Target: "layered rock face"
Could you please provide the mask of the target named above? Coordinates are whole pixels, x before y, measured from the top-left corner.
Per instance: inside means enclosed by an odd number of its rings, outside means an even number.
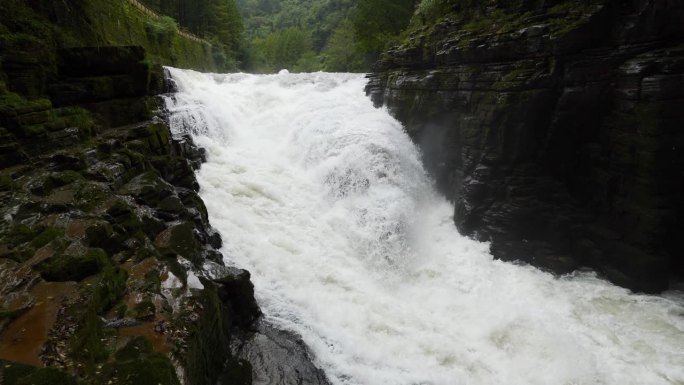
[[[276,330],[262,320],[248,271],[224,266],[221,236],[211,228],[194,173],[204,160],[204,151],[196,147],[189,136],[173,137],[157,106],[159,93],[173,91],[161,67],[147,64],[142,47],[91,47],[57,50],[38,57],[16,49],[4,50],[0,70],[0,285],[0,384],[196,384],[249,385],[254,377],[261,383],[287,383],[328,384],[324,374],[312,364],[305,347],[292,335]]]
[[[433,25],[416,28],[404,45],[389,51],[375,67],[366,90],[378,107],[385,103],[423,150],[425,163],[441,191],[455,203],[454,220],[463,234],[492,242],[492,251],[496,258],[525,261],[561,274],[583,266],[594,268],[615,283],[637,291],[652,293],[667,289],[673,279],[681,280],[684,274],[684,173],[684,1],[656,0],[614,1],[583,2],[567,1],[505,1],[473,11],[458,10]]]
[[[102,47],[61,50],[52,54],[54,63],[14,50],[4,52],[0,93],[0,200],[0,372],[4,384],[96,384],[115,383],[138,384],[205,384],[215,382],[226,366],[235,366],[229,383],[250,383],[250,364],[232,356],[229,347],[234,331],[247,328],[259,315],[248,272],[222,266],[221,237],[211,229],[193,169],[203,155],[184,138],[173,139],[165,122],[154,118],[154,96],[162,91],[163,71],[144,62],[144,50],[139,47]],[[19,65],[29,59],[35,66]],[[30,76],[35,70],[47,76]]]

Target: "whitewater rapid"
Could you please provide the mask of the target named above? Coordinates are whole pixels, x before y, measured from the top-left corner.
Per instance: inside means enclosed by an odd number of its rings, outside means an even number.
[[[453,207],[435,192],[422,167],[419,153],[399,124],[385,109],[375,109],[363,93],[363,75],[339,74],[218,75],[168,69],[180,92],[166,100],[174,133],[190,132],[209,157],[197,175],[212,224],[223,234],[225,263],[250,270],[261,309],[270,321],[301,336],[333,384],[386,385],[451,384],[561,385],[598,384],[633,385],[684,384],[684,297],[680,291],[660,296],[635,295],[586,273],[557,278],[534,268],[493,260],[488,245],[459,236],[452,222]]]

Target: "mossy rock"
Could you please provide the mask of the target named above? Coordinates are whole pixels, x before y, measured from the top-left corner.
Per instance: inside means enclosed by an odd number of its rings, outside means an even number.
[[[145,279],[145,285],[144,289],[153,293],[161,293],[161,273],[156,267],[146,273],[144,277]]]
[[[119,194],[129,195],[133,196],[138,202],[153,207],[157,206],[163,199],[173,194],[174,192],[172,186],[165,182],[154,172],[147,172],[137,176],[130,181],[119,190]]]
[[[52,241],[56,238],[64,236],[64,229],[60,228],[52,227],[48,227],[41,232],[31,240],[30,245],[35,248],[40,248]]]
[[[103,375],[99,379],[100,383],[105,384],[116,379],[116,384],[127,385],[180,385],[173,365],[169,359],[162,354],[153,352],[152,347],[149,341],[142,337],[135,337],[122,348],[114,354],[116,361],[105,366],[102,371]]]
[[[261,312],[254,296],[254,287],[250,279],[250,273],[246,270],[231,268],[226,268],[226,273],[221,277],[213,281],[217,286],[217,292],[222,303],[231,309],[232,322],[236,325],[245,327],[254,322]]]
[[[17,94],[10,92],[4,94],[0,94],[0,114],[10,117],[48,110],[52,108],[52,104],[50,100],[46,99],[42,99],[28,100]]]
[[[34,267],[46,281],[55,281],[59,282],[68,281],[80,281],[88,277],[98,273],[108,264],[108,258],[106,252],[101,249],[89,249],[84,255],[56,255],[42,262]]]
[[[165,198],[158,203],[157,208],[161,211],[172,214],[179,215],[185,213],[187,210],[180,198],[174,195],[172,195]]]
[[[147,236],[151,239],[155,239],[157,235],[163,231],[166,227],[164,222],[152,216],[143,216],[141,219],[143,227],[143,230]]]
[[[178,325],[188,329],[190,333],[187,349],[182,356],[185,362],[186,374],[189,383],[195,385],[215,383],[224,368],[224,364],[231,353],[225,348],[230,340],[231,320],[229,316],[230,312],[222,305],[215,286],[211,282],[203,281],[205,289],[200,292],[198,297],[191,299],[200,303],[202,310],[198,321],[187,324]]]
[[[2,375],[2,385],[78,385],[76,379],[63,372],[53,368],[40,368],[28,365],[0,360],[0,372]]]
[[[81,294],[81,297],[87,299],[87,303],[80,303],[71,308],[70,312],[78,321],[78,327],[69,342],[69,347],[72,357],[78,362],[84,365],[84,369],[92,375],[96,371],[95,364],[104,362],[110,355],[110,348],[107,344],[107,335],[101,316],[119,300],[125,291],[128,275],[126,271],[109,263],[103,269],[99,280],[95,285],[87,286]]]
[[[154,304],[151,299],[148,297],[139,303],[135,305],[134,309],[135,318],[142,321],[146,321],[154,319],[156,312],[156,308]]]
[[[134,235],[141,231],[142,223],[135,211],[133,206],[122,200],[116,200],[107,211],[107,214],[113,219],[110,221],[114,226],[114,230],[118,233],[125,236]]]
[[[60,187],[65,185],[70,184],[76,181],[84,179],[82,175],[76,171],[70,170],[66,170],[66,171],[51,173],[49,177],[51,182],[54,187]]]
[[[98,314],[108,309],[119,299],[126,289],[126,283],[128,278],[128,274],[124,269],[108,264],[103,270],[101,278],[96,288],[93,299],[94,304]]]
[[[69,376],[69,375],[54,368],[39,368],[29,375],[17,380],[16,385],[77,385],[78,383],[74,377]]]
[[[252,366],[250,362],[245,360],[232,358],[228,362],[224,370],[219,379],[220,384],[225,385],[252,385]]]
[[[201,250],[201,246],[194,233],[194,225],[188,222],[184,222],[170,227],[157,236],[155,240],[155,245],[162,255],[174,254],[179,255],[195,263],[200,263]]]
[[[9,232],[3,237],[3,242],[12,247],[15,247],[21,244],[26,243],[32,240],[36,235],[40,234],[41,229],[31,227],[27,225],[23,224],[18,224],[10,228]]]
[[[75,332],[69,341],[70,357],[80,364],[87,373],[92,375],[96,369],[96,364],[107,359],[110,354],[105,342],[106,336],[103,321],[97,313],[92,305],[85,307],[82,305],[75,309],[78,326]]]
[[[104,202],[114,194],[109,190],[107,186],[101,183],[86,181],[79,184],[79,187],[75,195],[78,208],[85,211],[89,211],[93,209]]]

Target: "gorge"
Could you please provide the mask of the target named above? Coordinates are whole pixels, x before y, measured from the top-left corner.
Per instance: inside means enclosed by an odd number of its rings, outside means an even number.
[[[364,97],[362,74],[290,74],[283,70],[279,75],[209,74],[169,69],[179,91],[167,104],[174,133],[191,133],[198,144],[207,150],[207,161],[198,173],[201,197],[206,202],[211,222],[225,238],[223,250],[226,262],[251,270],[257,297],[267,320],[302,337],[332,384],[645,384],[672,384],[684,377],[679,360],[683,343],[682,292],[672,292],[659,297],[633,294],[585,272],[557,278],[532,267],[496,261],[489,253],[489,246],[458,234],[450,217],[454,207],[436,192],[420,161],[420,154],[399,123]]]
[[[684,234],[684,5],[683,0],[287,0],[59,0],[1,0],[0,5],[0,385],[239,385],[684,384],[684,251],[679,240]],[[251,69],[364,71],[385,46],[385,51],[370,73],[211,73]]]
[[[454,218],[460,231],[478,239],[491,241],[494,255],[505,260],[521,260],[561,274],[583,266],[593,267],[613,282],[636,291],[657,293],[668,288],[671,280],[682,281],[684,252],[678,240],[684,233],[683,212],[684,124],[684,50],[684,4],[680,1],[493,1],[448,12],[437,23],[415,28],[402,45],[389,51],[376,66],[366,89],[377,105],[386,104],[424,151],[426,166],[436,177],[440,190],[455,204]]]

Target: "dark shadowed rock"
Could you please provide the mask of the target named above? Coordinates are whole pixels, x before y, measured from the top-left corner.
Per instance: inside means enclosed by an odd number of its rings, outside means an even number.
[[[258,385],[274,385],[289,384],[312,385],[328,385],[329,383],[323,371],[316,367],[313,363],[307,348],[300,338],[292,334],[274,327],[263,320],[257,326],[257,331],[246,339],[243,344],[237,350],[237,356],[251,363],[253,379],[251,384]]]
[[[492,242],[492,254],[504,260],[521,260],[561,274],[581,266],[593,267],[613,282],[633,290],[652,293],[667,289],[671,280],[684,279],[684,246],[679,240],[684,233],[684,92],[682,85],[684,74],[684,4],[680,1],[607,1],[576,2],[559,0],[539,2],[490,2],[489,8],[446,15],[434,26],[416,29],[403,45],[386,52],[370,76],[366,91],[376,105],[385,104],[423,151],[425,167],[434,175],[439,189],[455,204],[454,223],[463,234]]]

